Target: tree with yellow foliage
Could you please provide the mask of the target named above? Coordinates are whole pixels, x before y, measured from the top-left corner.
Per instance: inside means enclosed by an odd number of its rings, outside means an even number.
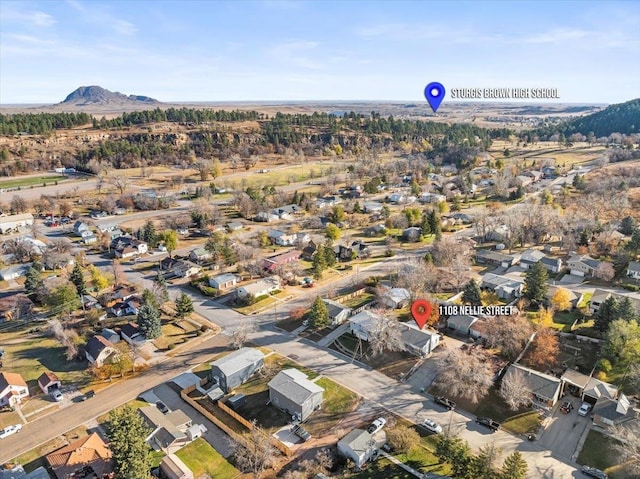
[[[557,288],[552,297],[551,302],[553,308],[557,311],[563,311],[567,310],[571,308],[571,295],[569,291],[564,288]]]

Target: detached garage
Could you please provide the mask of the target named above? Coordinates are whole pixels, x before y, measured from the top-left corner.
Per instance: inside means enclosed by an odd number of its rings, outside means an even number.
[[[16,229],[16,228],[28,226],[32,225],[34,221],[34,218],[32,214],[28,213],[26,214],[21,214],[5,216],[0,218],[0,234],[3,234]]]

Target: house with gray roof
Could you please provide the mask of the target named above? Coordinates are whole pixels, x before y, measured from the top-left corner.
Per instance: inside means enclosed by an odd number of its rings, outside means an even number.
[[[146,442],[156,451],[173,452],[189,442],[186,432],[188,428],[192,426],[192,420],[181,410],[176,410],[163,414],[156,405],[138,408],[139,413],[152,431],[146,438]]]
[[[592,258],[587,255],[575,255],[568,259],[567,265],[572,275],[589,277],[593,275],[595,271],[601,262]]]
[[[537,371],[515,363],[510,365],[502,381],[508,380],[511,375],[521,375],[527,385],[527,388],[530,393],[532,402],[534,406],[547,410],[552,408],[559,399],[561,390],[561,379]]]
[[[373,435],[362,429],[355,429],[350,432],[337,443],[338,454],[353,461],[357,468],[361,468],[368,461],[376,457],[378,453],[378,449],[386,442],[386,433],[382,429]]]
[[[532,265],[541,261],[545,256],[545,255],[542,251],[531,249],[524,251],[521,255],[519,263],[523,269],[529,269]]]
[[[634,279],[640,280],[640,262],[636,261],[630,261],[626,272],[626,275]]]
[[[326,307],[329,315],[330,321],[330,326],[334,327],[340,325],[351,316],[352,309],[342,304],[337,302],[330,299],[323,298],[322,300]]]
[[[279,372],[268,384],[270,403],[294,416],[300,421],[306,421],[314,411],[318,409],[322,403],[324,389],[315,383],[309,380],[306,375],[297,369],[291,368]]]
[[[605,398],[597,402],[593,409],[592,415],[594,424],[605,429],[616,426],[620,426],[625,423],[638,421],[638,411],[631,406],[631,402],[627,396],[621,394],[617,400]]]
[[[263,367],[265,355],[259,350],[254,348],[244,347],[212,362],[211,363],[211,380],[217,383],[224,392],[228,393],[234,388],[244,383],[255,373]]]
[[[544,256],[540,261],[547,270],[552,273],[559,273],[563,267],[563,263],[561,259],[552,257]]]
[[[447,327],[448,327],[461,334],[470,335],[471,326],[478,321],[478,317],[467,315],[454,315],[447,318]]]
[[[500,298],[510,300],[522,296],[524,288],[524,280],[516,279],[508,276],[498,275],[491,273],[487,273],[482,277],[482,281],[480,287],[481,289],[493,291]]]
[[[496,251],[485,249],[481,249],[476,252],[476,262],[480,264],[488,264],[497,266],[505,268],[508,268],[516,264],[517,260],[514,256],[504,254]]]
[[[216,289],[220,291],[226,290],[232,288],[236,286],[239,280],[238,276],[234,274],[230,273],[225,273],[214,277],[209,279],[209,286]]]

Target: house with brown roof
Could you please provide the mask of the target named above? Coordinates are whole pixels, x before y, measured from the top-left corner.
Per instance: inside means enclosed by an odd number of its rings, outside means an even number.
[[[58,479],[69,479],[77,477],[95,477],[99,478],[112,477],[113,470],[112,453],[108,446],[96,432],[88,436],[80,439],[69,444],[46,456],[46,460]]]
[[[106,363],[111,363],[118,353],[114,344],[109,341],[101,335],[96,335],[91,338],[85,347],[85,354],[88,361],[92,364],[94,364],[99,367],[103,366]]]
[[[51,372],[47,371],[42,373],[38,379],[38,384],[43,393],[48,394],[51,390],[56,389],[61,389],[61,383],[57,376]]]
[[[301,252],[297,250],[290,250],[290,251],[274,256],[267,258],[263,260],[263,269],[267,271],[272,272],[276,270],[280,266],[286,265],[296,261],[300,258]]]
[[[0,375],[0,406],[7,405],[13,407],[16,405],[21,403],[23,398],[29,397],[29,391],[26,383],[20,374],[16,373],[2,372]]]

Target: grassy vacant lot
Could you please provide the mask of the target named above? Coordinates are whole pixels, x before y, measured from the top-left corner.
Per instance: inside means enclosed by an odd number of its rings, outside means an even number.
[[[64,176],[57,175],[53,176],[42,176],[23,178],[16,178],[16,179],[0,181],[0,189],[11,188],[26,187],[38,185],[39,186],[45,183],[52,183],[63,180],[68,179]]]
[[[396,379],[405,375],[416,363],[417,358],[406,352],[391,352],[387,351],[382,355],[371,358],[368,343],[364,341],[359,342],[357,337],[350,333],[346,333],[338,338],[337,343],[332,344],[330,347],[351,357],[360,344],[362,349],[354,358],[366,364],[388,376]]]
[[[3,348],[6,352],[3,362],[3,370],[21,374],[32,392],[38,390],[37,379],[44,371],[53,371],[64,385],[74,384],[78,387],[86,386],[92,379],[87,370],[87,361],[67,361],[65,357],[65,350],[55,339],[38,334],[27,334],[20,332],[3,334]]]
[[[199,438],[176,452],[176,454],[192,471],[196,479],[203,477],[208,477],[212,479],[231,479],[240,475],[240,472],[203,439]]]
[[[327,378],[322,377],[315,382],[324,389],[323,402],[320,410],[316,411],[305,424],[305,426],[311,434],[317,437],[325,434],[332,430],[343,418],[347,414],[355,410],[359,401],[359,396],[355,393],[347,389]]]
[[[187,341],[196,335],[196,327],[187,321],[182,321],[180,322],[164,322],[162,326],[162,335],[153,342],[158,350],[167,350],[171,344],[177,345]]]

